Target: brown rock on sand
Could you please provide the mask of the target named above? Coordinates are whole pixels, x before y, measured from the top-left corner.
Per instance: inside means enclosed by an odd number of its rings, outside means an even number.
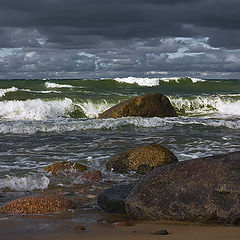
[[[44,170],[47,172],[51,173],[51,174],[56,176],[57,175],[65,173],[67,174],[68,173],[71,171],[83,172],[83,171],[87,170],[87,167],[84,165],[79,163],[69,162],[55,162],[48,166],[44,167]]]
[[[118,118],[130,116],[151,117],[176,117],[178,116],[174,108],[167,97],[159,93],[155,93],[153,94],[148,94],[129,99],[116,105],[111,108],[100,114],[98,118],[102,119],[107,118]]]
[[[57,196],[34,196],[30,197],[20,198],[9,202],[4,205],[0,208],[0,212],[4,213],[25,214],[39,214],[55,212],[61,212],[75,207],[75,203],[74,202],[63,197]]]
[[[209,222],[220,223],[228,223],[233,224],[240,223],[240,152],[231,153],[195,159],[183,162],[175,163],[158,167],[151,171],[145,176],[136,185],[127,197],[125,201],[125,207],[127,214],[131,217],[140,219],[190,221],[209,223]]]
[[[140,173],[145,173],[155,167],[170,163],[177,162],[178,161],[175,155],[170,151],[164,147],[159,144],[151,144],[142,146],[132,149],[128,150],[124,152],[114,156],[107,162],[106,167],[109,170],[113,170],[114,172],[123,173],[131,171],[137,171]]]

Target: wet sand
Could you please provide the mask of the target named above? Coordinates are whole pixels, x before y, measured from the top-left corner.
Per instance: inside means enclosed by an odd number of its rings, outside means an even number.
[[[1,240],[8,240],[12,239],[21,240],[42,240],[47,239],[51,240],[55,239],[62,240],[73,240],[77,239],[90,240],[117,240],[119,239],[130,240],[134,239],[143,240],[166,239],[171,240],[240,240],[240,226],[230,226],[208,225],[203,225],[187,223],[146,222],[131,222],[134,226],[115,226],[107,222],[100,222],[84,224],[69,222],[65,219],[64,223],[58,219],[46,219],[45,224],[36,223],[34,218],[29,221],[21,221],[21,223],[16,221],[0,224]],[[154,235],[155,231],[165,229],[170,233],[167,235]],[[74,228],[79,225],[83,225],[86,229],[83,231],[78,231]]]

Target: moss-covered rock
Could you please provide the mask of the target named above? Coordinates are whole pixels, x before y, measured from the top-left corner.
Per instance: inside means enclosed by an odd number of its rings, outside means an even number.
[[[146,145],[132,149],[128,150],[113,157],[107,162],[106,167],[108,170],[112,170],[115,172],[121,173],[125,173],[131,171],[137,171],[140,173],[145,173],[155,167],[170,163],[177,162],[178,161],[175,155],[170,151],[164,147],[159,144],[148,144],[150,145]]]
[[[47,172],[52,174],[52,175],[67,174],[71,172],[72,171],[78,172],[82,172],[88,169],[87,168],[85,165],[79,163],[69,162],[56,162],[52,164],[43,168]]]

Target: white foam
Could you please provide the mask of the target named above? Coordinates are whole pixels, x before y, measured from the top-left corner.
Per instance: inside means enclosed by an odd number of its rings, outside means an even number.
[[[114,80],[118,81],[117,82],[133,84],[137,84],[141,86],[150,86],[150,87],[159,85],[159,78],[143,78],[131,77],[128,77],[124,78],[115,78]]]
[[[102,101],[97,103],[94,103],[90,100],[87,101],[82,103],[76,104],[77,106],[81,107],[81,108],[86,116],[90,118],[94,118],[98,117],[99,114],[105,111],[115,105],[114,103],[109,103],[105,100]]]
[[[188,77],[184,78],[179,77],[157,78],[145,78],[133,77],[129,76],[131,77],[119,78],[114,78],[117,82],[133,84],[137,84],[140,86],[147,86],[151,87],[153,86],[157,86],[159,85],[159,81],[166,82],[170,83],[168,82],[174,81],[177,83],[181,83],[182,79],[186,79],[187,78],[191,80],[193,82],[191,83],[202,82],[206,81],[204,79]]]
[[[72,99],[66,98],[63,100],[45,101],[40,99],[36,99],[23,101],[14,100],[10,101],[4,101],[0,102],[0,118],[2,118],[12,120],[43,120],[51,118],[55,118],[63,116],[65,116],[68,111],[70,111],[72,103]]]
[[[47,189],[50,181],[48,177],[44,176],[35,176],[31,175],[24,177],[19,177],[6,175],[5,177],[1,178],[0,179],[0,189],[7,188],[12,189],[10,190],[25,191],[31,191],[35,189]]]
[[[13,92],[18,91],[18,88],[14,87],[10,87],[12,88],[2,89],[0,89],[0,97],[6,96],[4,95],[9,92]]]
[[[161,78],[158,80],[166,82],[175,81],[176,83],[180,83],[182,79],[186,79],[187,78],[187,79],[191,79],[192,83],[201,82],[207,81],[206,80],[198,78],[187,77],[186,78],[184,77],[185,78],[178,77],[171,77],[167,78]]]
[[[47,82],[46,81],[45,86],[48,88],[73,88],[73,86],[71,85],[63,84],[59,84]]]
[[[203,115],[214,114],[231,115],[240,116],[240,100],[235,100],[231,98],[222,98],[219,96],[212,97],[208,96],[198,96],[192,99],[185,99],[181,97],[177,98],[174,97],[170,97],[170,100],[173,105],[179,112],[183,112],[189,115]]]

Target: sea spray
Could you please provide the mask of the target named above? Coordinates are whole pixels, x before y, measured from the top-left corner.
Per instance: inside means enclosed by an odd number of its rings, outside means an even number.
[[[21,177],[13,176],[6,175],[5,177],[1,177],[0,180],[0,189],[8,188],[12,190],[21,191],[32,191],[36,189],[43,189],[41,190],[48,188],[49,183],[50,181],[48,177],[44,176],[37,176],[29,175],[25,177]]]

